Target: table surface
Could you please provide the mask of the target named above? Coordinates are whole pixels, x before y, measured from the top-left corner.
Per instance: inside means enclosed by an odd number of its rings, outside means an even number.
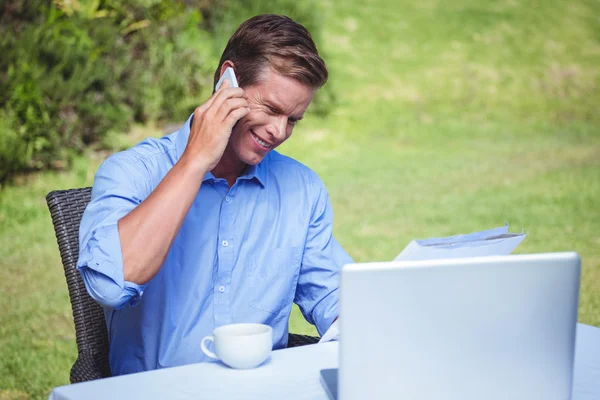
[[[129,400],[134,398],[157,399],[203,399],[224,398],[247,399],[328,399],[325,391],[320,382],[320,369],[338,367],[338,342],[331,342],[274,351],[267,362],[258,368],[250,370],[233,370],[219,363],[203,363],[122,376],[58,387],[50,395],[50,400],[101,399],[107,398]],[[573,400],[600,400],[600,329],[578,323],[575,360]]]

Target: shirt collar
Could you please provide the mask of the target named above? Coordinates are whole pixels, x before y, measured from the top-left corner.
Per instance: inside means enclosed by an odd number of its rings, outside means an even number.
[[[267,178],[267,166],[269,154],[268,152],[267,154],[259,164],[255,165],[247,165],[247,166],[244,172],[238,179],[243,180],[241,179],[247,180],[256,179],[263,188],[266,186]]]
[[[268,174],[267,173],[267,164],[270,153],[267,153],[264,159],[258,165],[248,165],[242,175],[237,179],[244,180],[250,180],[254,179],[259,182],[263,188],[266,186]],[[187,144],[193,119],[193,113],[178,132],[176,142],[177,160],[184,154],[183,153]],[[208,171],[203,178],[203,182],[216,179],[212,173],[213,172]]]

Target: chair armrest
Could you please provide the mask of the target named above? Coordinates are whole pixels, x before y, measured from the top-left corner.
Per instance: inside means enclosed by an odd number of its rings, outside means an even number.
[[[310,336],[306,335],[294,334],[290,333],[288,337],[288,348],[318,343],[318,342],[320,338],[318,337]]]
[[[95,354],[89,351],[83,351],[78,354],[79,355],[70,372],[70,383],[76,383],[99,379],[105,378],[111,376],[108,361],[104,359],[103,355],[99,354]]]

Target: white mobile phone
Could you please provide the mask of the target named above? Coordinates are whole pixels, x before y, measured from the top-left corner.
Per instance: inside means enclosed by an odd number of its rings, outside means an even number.
[[[216,85],[215,90],[216,91],[218,90],[224,80],[224,79],[228,79],[230,83],[230,87],[239,87],[238,84],[234,71],[231,67],[228,67],[222,75]]]

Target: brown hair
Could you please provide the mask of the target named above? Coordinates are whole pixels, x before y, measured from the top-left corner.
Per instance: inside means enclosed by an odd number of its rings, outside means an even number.
[[[293,78],[306,85],[315,89],[319,88],[324,85],[328,77],[328,72],[325,64],[319,55],[315,44],[308,30],[288,17],[280,15],[264,14],[253,17],[242,23],[230,39],[224,50],[214,76],[214,86],[219,81],[221,67],[225,61],[229,60],[234,63],[235,73],[240,87],[248,87],[260,81],[260,74],[265,66],[269,66],[281,75]]]

